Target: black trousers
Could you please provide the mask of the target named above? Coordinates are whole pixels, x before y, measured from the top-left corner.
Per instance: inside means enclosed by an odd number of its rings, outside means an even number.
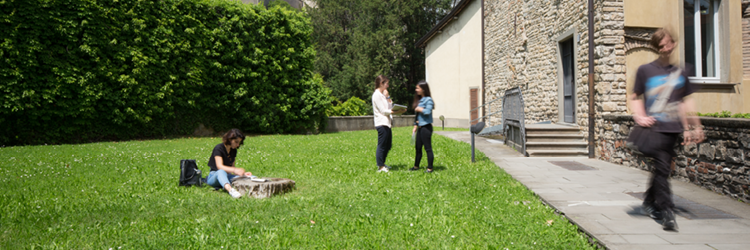
[[[389,152],[392,147],[392,131],[390,127],[386,126],[380,126],[376,127],[378,134],[378,141],[376,153],[376,158],[377,166],[381,167],[385,166],[386,159]]]
[[[416,134],[415,142],[416,152],[415,162],[414,166],[419,168],[422,157],[422,147],[424,146],[425,151],[427,154],[428,165],[427,168],[432,170],[433,164],[434,156],[431,143],[431,137],[433,132],[433,128],[431,124],[426,125],[418,127]]]
[[[678,137],[678,133],[653,133],[651,145],[644,155],[653,158],[653,165],[650,183],[645,195],[644,202],[653,204],[658,210],[672,210],[674,207],[668,178],[671,173],[671,163],[672,159],[676,154],[674,147]]]

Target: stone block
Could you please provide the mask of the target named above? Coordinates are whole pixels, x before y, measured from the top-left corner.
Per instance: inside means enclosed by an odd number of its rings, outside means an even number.
[[[703,132],[705,133],[706,139],[720,139],[721,137],[721,133],[717,131],[711,130]]]
[[[697,151],[698,147],[696,144],[689,144],[684,146],[684,154],[690,156],[697,156],[698,150]]]
[[[702,157],[709,160],[713,160],[715,157],[715,146],[710,144],[711,143],[701,143],[698,150],[701,157]]]
[[[729,148],[727,149],[726,150],[726,157],[725,157],[727,162],[736,163],[742,163],[743,161],[744,155],[744,151],[740,149]]]
[[[602,106],[603,110],[609,112],[617,111],[617,106],[618,106],[616,102],[604,102]]]
[[[620,131],[617,131],[622,135],[628,135],[630,130],[629,126],[622,125],[621,127],[620,125]]]
[[[713,159],[721,160],[725,160],[725,157],[727,153],[727,148],[725,147],[723,142],[719,142],[715,147],[715,158]]]
[[[706,168],[702,167],[698,167],[697,170],[698,173],[707,174],[708,174],[708,170]]]
[[[744,134],[740,135],[738,139],[741,144],[747,149],[750,149],[750,135],[743,133]]]
[[[678,155],[675,160],[676,165],[682,168],[687,167],[687,161],[686,157],[682,155]]]
[[[713,164],[709,163],[704,163],[706,162],[700,164],[702,165],[702,166],[707,169],[712,171],[716,171],[717,170],[717,166]]]
[[[624,74],[618,74],[616,75],[615,76],[615,81],[622,82],[626,81],[626,75]]]

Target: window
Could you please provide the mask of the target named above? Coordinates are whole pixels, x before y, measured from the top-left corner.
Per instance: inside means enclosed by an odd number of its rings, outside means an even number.
[[[695,77],[698,82],[711,83],[718,83],[721,69],[720,64],[719,41],[719,8],[720,0],[684,0],[684,6],[685,62],[694,66],[694,71],[691,76]]]

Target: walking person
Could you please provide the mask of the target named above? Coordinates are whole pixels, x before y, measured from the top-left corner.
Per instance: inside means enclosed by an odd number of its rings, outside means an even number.
[[[215,146],[209,159],[208,164],[210,171],[206,181],[207,185],[219,188],[223,188],[234,198],[240,198],[241,194],[231,186],[231,180],[236,176],[251,175],[250,172],[245,172],[244,168],[239,168],[235,166],[235,161],[237,153],[237,149],[244,144],[245,137],[240,130],[235,128],[224,134],[222,138],[222,142]]]
[[[432,173],[434,156],[431,142],[431,138],[433,131],[432,122],[433,124],[432,111],[435,106],[432,98],[431,97],[429,86],[427,82],[423,80],[418,83],[415,90],[415,95],[413,105],[416,115],[415,123],[413,131],[416,135],[415,142],[416,154],[414,167],[409,170],[415,171],[420,169],[420,164],[422,157],[422,149],[423,145],[427,156],[428,165],[427,168],[426,173]]]
[[[630,97],[630,107],[633,113],[633,118],[637,125],[645,128],[649,127],[655,132],[649,137],[650,145],[640,151],[646,156],[653,158],[652,173],[648,190],[646,191],[643,208],[652,218],[657,219],[661,218],[664,230],[677,230],[677,226],[674,213],[674,205],[668,180],[671,170],[671,161],[676,155],[674,147],[680,133],[684,136],[683,144],[700,143],[704,138],[699,118],[692,115],[694,108],[692,99],[685,98],[696,91],[695,87],[688,79],[689,74],[683,69],[670,63],[670,58],[675,45],[674,37],[665,29],[659,29],[653,35],[649,44],[659,51],[659,58],[653,62],[640,66],[637,70],[633,92]]]
[[[392,110],[392,101],[388,94],[389,80],[386,76],[380,75],[375,78],[375,90],[372,96],[372,100],[374,120],[374,124],[378,134],[378,141],[376,153],[377,172],[388,172],[389,167],[385,166],[386,159],[389,152],[392,147],[392,114],[401,114],[407,110],[402,110],[394,112]]]

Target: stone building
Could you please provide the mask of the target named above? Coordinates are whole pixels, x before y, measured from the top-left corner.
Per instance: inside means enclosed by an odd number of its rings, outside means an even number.
[[[519,88],[522,94],[525,125],[546,121],[580,128],[584,140],[588,141],[589,120],[588,39],[593,33],[594,45],[594,140],[598,146],[604,138],[604,115],[628,114],[627,96],[631,91],[637,67],[656,59],[658,55],[646,42],[657,28],[666,27],[672,31],[679,44],[673,55],[673,64],[694,65],[695,74],[690,80],[700,86],[701,90],[692,96],[696,101],[698,112],[718,112],[725,110],[735,113],[750,113],[750,82],[747,59],[744,64],[742,52],[750,54],[749,46],[743,43],[743,35],[748,36],[749,22],[742,17],[746,12],[742,0],[699,0],[703,4],[696,6],[693,0],[594,0],[594,32],[588,32],[587,0],[498,0],[484,2],[484,101],[502,97],[508,89]],[[492,116],[493,123],[501,122],[503,118],[500,114]],[[499,102],[494,104],[493,111],[502,108]]]

